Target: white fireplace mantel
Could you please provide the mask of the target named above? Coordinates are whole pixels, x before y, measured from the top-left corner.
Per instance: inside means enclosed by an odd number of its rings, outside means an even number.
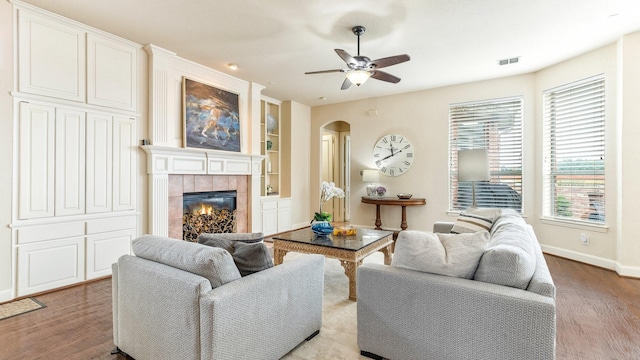
[[[147,172],[149,176],[149,200],[150,222],[149,227],[152,235],[168,236],[168,202],[169,194],[168,179],[169,175],[245,175],[252,178],[261,176],[261,164],[265,156],[249,154],[209,150],[179,148],[163,146],[145,145],[140,147],[147,153]]]
[[[147,161],[147,173],[151,175],[156,174],[181,174],[226,175],[261,175],[261,163],[265,156],[212,150],[168,147],[164,146],[144,145],[140,147],[148,154]]]

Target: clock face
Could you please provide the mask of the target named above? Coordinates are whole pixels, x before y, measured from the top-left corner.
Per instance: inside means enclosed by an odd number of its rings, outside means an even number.
[[[409,170],[414,160],[414,149],[410,141],[402,135],[394,134],[389,134],[380,138],[374,147],[373,152],[373,158],[376,166],[384,175],[391,176],[398,176],[403,174]]]

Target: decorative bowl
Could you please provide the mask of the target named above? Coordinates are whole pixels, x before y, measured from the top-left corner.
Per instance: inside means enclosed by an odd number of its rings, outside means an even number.
[[[410,199],[412,196],[412,194],[408,194],[400,193],[402,194],[397,194],[397,197],[400,199]]]

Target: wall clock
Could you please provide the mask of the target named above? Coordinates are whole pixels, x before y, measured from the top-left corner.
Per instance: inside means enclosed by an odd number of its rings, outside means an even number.
[[[376,166],[384,175],[391,176],[398,176],[407,172],[411,166],[414,160],[414,149],[410,141],[402,135],[394,134],[390,134],[382,137],[378,140],[373,149],[373,158]]]

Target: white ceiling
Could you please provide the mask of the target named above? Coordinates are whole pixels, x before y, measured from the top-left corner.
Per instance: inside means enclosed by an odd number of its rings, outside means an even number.
[[[281,100],[292,100],[312,106],[407,92],[455,84],[532,72],[614,42],[624,34],[640,30],[640,0],[321,0],[188,0],[54,0],[23,0],[25,2],[142,44],[150,43],[174,52],[182,57],[245,80],[266,86],[263,94]],[[387,72],[403,78],[399,84],[393,84],[371,79],[361,86],[342,91],[343,73],[304,75],[308,71],[344,68],[344,63],[333,50],[340,47],[353,55],[357,54],[357,40],[350,30],[354,25],[364,25],[367,29],[361,40],[361,54],[373,59],[405,53],[411,55],[411,61],[386,68]],[[497,66],[498,59],[520,57],[518,64]],[[235,62],[240,68],[234,72],[225,66]]]

